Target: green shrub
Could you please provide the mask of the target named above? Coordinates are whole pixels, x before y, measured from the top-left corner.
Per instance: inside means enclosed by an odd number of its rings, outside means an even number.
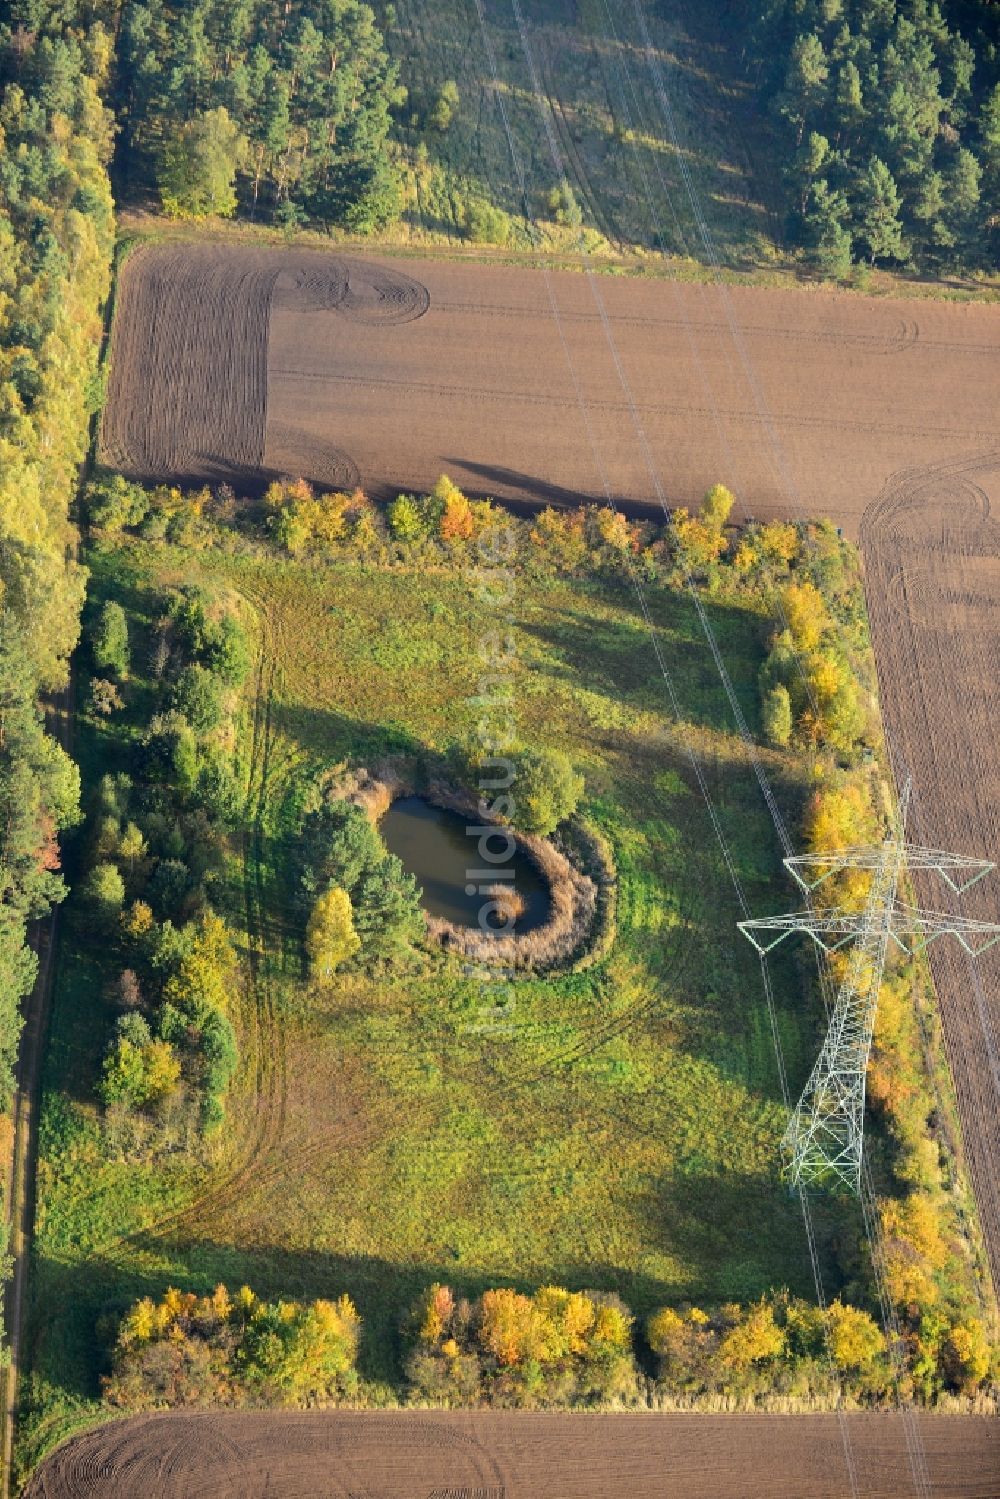
[[[94,866],[85,877],[81,892],[84,901],[93,908],[102,920],[109,922],[115,918],[123,906],[125,897],[125,885],[121,874],[116,865],[110,862],[102,861]]]
[[[568,756],[560,750],[524,750],[516,758],[516,770],[511,793],[515,809],[512,822],[523,830],[546,836],[575,811],[584,790],[584,778],[573,769]]]
[[[467,236],[474,243],[505,245],[509,242],[511,234],[511,221],[509,215],[502,209],[486,200],[477,198],[469,201],[465,209],[464,224]]]
[[[97,619],[92,638],[92,654],[97,669],[112,671],[118,678],[127,677],[129,668],[129,642],[127,621],[124,609],[116,601],[108,601],[102,607]]]
[[[245,632],[235,616],[228,614],[217,624],[213,624],[205,630],[202,649],[205,666],[228,685],[239,686],[246,679],[250,664],[250,654]]]
[[[219,681],[211,671],[197,662],[184,668],[174,685],[171,694],[171,707],[185,718],[198,735],[207,735],[219,726],[222,716],[222,707]]]
[[[773,746],[786,747],[789,743],[793,724],[790,694],[782,682],[765,691],[762,704],[762,720],[765,737]]]
[[[92,481],[86,488],[84,503],[91,526],[114,533],[119,532],[127,526],[138,526],[145,518],[149,509],[149,500],[146,492],[141,485],[129,481],[120,474],[108,474]]]
[[[458,87],[454,80],[449,79],[442,83],[428,114],[428,127],[442,133],[448,129],[459,106],[460,98]]]

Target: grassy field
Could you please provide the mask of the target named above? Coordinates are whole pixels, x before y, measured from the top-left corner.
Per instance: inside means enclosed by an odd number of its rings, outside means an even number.
[[[259,647],[259,669],[233,726],[233,747],[248,794],[248,837],[234,839],[221,898],[245,952],[258,952],[257,983],[247,982],[242,1027],[243,1065],[226,1126],[211,1144],[156,1156],[109,1136],[93,1091],[113,1012],[108,990],[120,966],[77,911],[68,912],[44,1089],[25,1448],[27,1458],[94,1406],[106,1332],[100,1321],[141,1292],[246,1280],[261,1292],[312,1296],[348,1290],[366,1319],[361,1365],[374,1399],[395,1398],[400,1311],[434,1277],[471,1292],[497,1282],[615,1288],[639,1315],[666,1299],[746,1299],[774,1285],[808,1295],[811,1284],[798,1207],[777,1178],[783,1111],[763,996],[750,952],[736,941],[734,895],[683,748],[695,746],[750,900],[760,910],[783,900],[774,835],[729,722],[729,710],[688,600],[667,589],[652,592],[656,624],[685,715],[674,723],[632,594],[615,579],[522,579],[514,603],[516,721],[523,741],[564,746],[587,778],[586,810],[612,841],[619,874],[618,937],[609,956],[585,972],[518,981],[513,1023],[499,1035],[481,1028],[482,992],[452,961],[428,952],[412,973],[389,982],[351,976],[323,998],[303,980],[301,936],[287,900],[289,812],[318,767],[395,752],[437,751],[470,730],[476,711],[476,641],[489,624],[470,577],[457,571],[297,565],[265,554],[134,542],[91,558],[95,597],[117,597],[129,610],[135,666],[126,709],[110,730],[84,718],[79,735],[85,782],[128,762],[133,735],[150,710],[144,639],[161,586],[195,579],[237,601]],[[762,629],[752,612],[712,605],[713,626],[753,722]],[[778,1018],[793,1089],[802,1084],[818,1031],[790,968],[779,971]],[[792,816],[803,795],[799,767],[774,755],[773,769]]]
[[[411,97],[399,123],[407,161],[407,223],[415,235],[441,239],[496,239],[495,222],[488,230],[481,206],[489,205],[507,215],[506,236],[512,244],[530,244],[528,220],[539,219],[548,248],[572,247],[581,232],[554,213],[548,197],[566,176],[582,211],[587,244],[592,250],[657,249],[700,258],[703,252],[680,169],[679,153],[691,175],[722,261],[733,265],[767,264],[778,256],[766,124],[749,113],[747,84],[723,42],[692,4],[648,7],[648,21],[670,96],[680,151],[675,150],[629,6],[611,7],[601,0],[535,0],[523,9],[539,86],[536,90],[510,7],[484,4],[485,33],[471,0],[399,0],[380,9],[388,45]],[[441,88],[448,80],[458,83],[459,101],[446,128],[436,129],[426,123]],[[529,192],[528,217],[515,179],[501,103],[515,140]],[[565,173],[556,171],[543,120],[549,109]]]

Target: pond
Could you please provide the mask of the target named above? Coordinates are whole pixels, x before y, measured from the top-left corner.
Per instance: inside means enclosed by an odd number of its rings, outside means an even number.
[[[423,890],[422,903],[428,913],[464,927],[480,927],[480,914],[492,899],[485,891],[489,885],[499,885],[510,899],[516,900],[519,913],[511,932],[522,935],[539,927],[548,919],[550,903],[547,883],[532,861],[516,845],[509,857],[504,857],[510,836],[503,828],[491,828],[482,848],[478,832],[460,814],[432,805],[419,796],[405,796],[394,801],[378,826],[387,849],[398,857]],[[497,924],[488,912],[486,919],[493,926]]]

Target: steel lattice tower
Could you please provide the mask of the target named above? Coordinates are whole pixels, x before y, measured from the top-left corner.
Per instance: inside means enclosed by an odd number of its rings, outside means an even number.
[[[872,871],[871,884],[863,911],[812,910],[739,923],[739,928],[763,956],[794,932],[810,937],[827,955],[854,942],[848,967],[839,988],[826,1038],[786,1131],[782,1145],[789,1155],[788,1176],[793,1186],[840,1183],[857,1192],[860,1188],[866,1075],[879,992],[890,942],[906,954],[923,950],[941,935],[953,936],[973,957],[1000,940],[1000,926],[910,907],[898,899],[898,888],[905,869],[935,871],[955,894],[966,890],[995,867],[991,863],[905,843],[905,822],[910,790],[908,782],[902,794],[897,824],[882,845],[793,857],[783,861],[808,898],[827,879],[846,868]]]

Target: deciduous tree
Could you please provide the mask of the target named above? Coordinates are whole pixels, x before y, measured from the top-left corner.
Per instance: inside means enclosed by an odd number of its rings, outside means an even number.
[[[354,927],[350,898],[345,890],[332,886],[316,900],[306,928],[306,946],[313,974],[322,982],[328,982],[338,967],[355,955],[361,944]]]

